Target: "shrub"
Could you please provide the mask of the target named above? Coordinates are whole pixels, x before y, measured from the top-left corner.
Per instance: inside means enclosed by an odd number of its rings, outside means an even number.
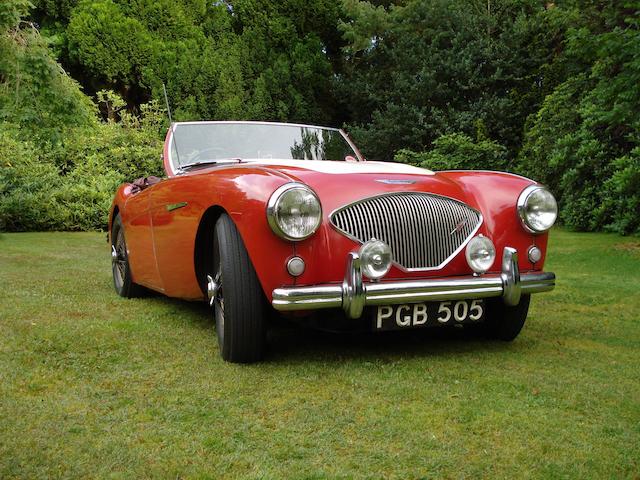
[[[29,142],[20,141],[17,137],[16,130],[6,125],[0,131],[0,156],[2,163],[0,170],[0,228],[12,231],[35,230],[48,230],[54,228],[63,211],[61,206],[52,201],[51,192],[57,190],[61,186],[62,181],[54,164],[44,161],[39,157],[37,148]]]
[[[162,140],[158,133],[161,122],[160,111],[155,103],[144,107],[141,118],[124,115],[121,121],[98,124],[92,127],[78,128],[68,131],[58,143],[46,142],[38,145],[21,139],[18,128],[5,123],[0,129],[0,157],[2,161],[0,172],[0,228],[10,231],[45,230],[89,230],[104,229],[107,223],[108,211],[115,191],[121,182],[143,176],[162,175],[162,165],[160,159]]]
[[[599,216],[606,219],[610,218],[614,219],[608,224],[607,229],[618,232],[640,232],[640,147],[636,147],[630,154],[615,160],[612,165],[614,172],[610,178],[603,183],[603,202],[597,210]]]
[[[54,59],[47,42],[31,23],[22,21],[30,5],[26,0],[11,0],[0,5],[0,229],[13,231],[36,230],[83,230],[104,228],[111,199],[119,183],[125,180],[161,172],[160,154],[162,143],[160,131],[165,120],[157,103],[144,104],[138,117],[125,113],[109,116],[110,120],[104,124],[98,121],[96,107]],[[123,105],[123,101],[109,92],[99,92],[98,101],[104,103],[109,112],[112,105]]]
[[[52,147],[47,154],[64,175],[79,168],[89,176],[107,172],[118,172],[125,179],[131,180],[142,176],[155,175],[162,176],[162,163],[160,159],[163,142],[161,131],[165,121],[163,113],[155,102],[143,106],[140,117],[135,117],[129,114],[123,113],[119,121],[110,121],[101,124],[96,128],[75,129],[58,144]]]
[[[454,133],[439,137],[433,144],[434,148],[428,152],[419,153],[404,149],[399,151],[395,156],[395,160],[403,163],[407,163],[434,170],[469,169],[505,170],[507,166],[507,151],[505,147],[493,141],[486,139],[482,139],[476,142],[464,134]]]

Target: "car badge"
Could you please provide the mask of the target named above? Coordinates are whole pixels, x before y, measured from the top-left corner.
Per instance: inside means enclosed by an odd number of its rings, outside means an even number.
[[[450,235],[456,234],[460,232],[466,224],[468,219],[464,218],[457,223],[455,227],[450,233]]]
[[[376,181],[382,183],[392,185],[396,185],[413,184],[417,182],[415,180],[395,179],[376,179]]]

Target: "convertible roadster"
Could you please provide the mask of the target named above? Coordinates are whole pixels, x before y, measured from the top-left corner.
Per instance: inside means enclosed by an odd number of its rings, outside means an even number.
[[[108,216],[114,288],[124,298],[138,295],[143,287],[186,300],[206,300],[212,306],[220,353],[227,362],[252,362],[263,358],[269,321],[275,312],[303,322],[312,317],[319,327],[363,328],[376,331],[446,326],[481,329],[490,337],[510,341],[520,333],[527,316],[531,294],[554,289],[555,274],[543,271],[549,229],[557,218],[555,197],[544,187],[522,176],[489,171],[432,171],[403,164],[366,161],[343,130],[298,124],[226,121],[173,123],[168,131],[162,156],[167,177],[120,185]]]

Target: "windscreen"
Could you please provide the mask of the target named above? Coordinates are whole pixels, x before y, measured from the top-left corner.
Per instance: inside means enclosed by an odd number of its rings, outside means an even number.
[[[220,161],[237,159],[322,160],[344,161],[347,156],[357,158],[356,154],[339,130],[318,127],[276,124],[242,123],[194,123],[190,124],[176,124],[174,132],[172,146],[172,164],[177,167],[198,162]]]

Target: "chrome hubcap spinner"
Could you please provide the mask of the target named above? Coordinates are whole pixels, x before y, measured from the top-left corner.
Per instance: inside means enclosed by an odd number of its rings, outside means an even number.
[[[218,295],[221,285],[221,272],[219,269],[214,278],[213,276],[207,274],[207,293],[210,307],[213,306],[217,299]]]

